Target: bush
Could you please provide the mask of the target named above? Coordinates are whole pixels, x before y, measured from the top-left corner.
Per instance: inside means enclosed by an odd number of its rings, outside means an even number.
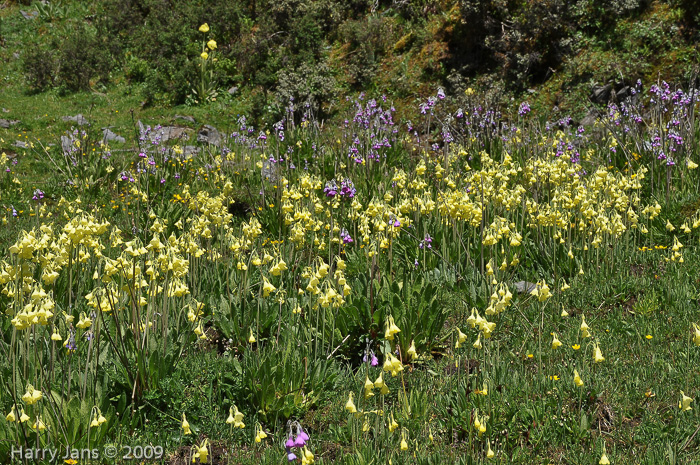
[[[23,72],[28,85],[31,91],[40,92],[52,87],[56,79],[57,67],[57,60],[52,51],[43,49],[36,47],[31,47],[25,53],[23,64]]]
[[[95,33],[82,28],[80,28],[68,37],[62,45],[58,63],[57,84],[69,91],[76,91],[90,89],[91,81],[96,78],[103,82],[107,81],[112,68],[111,64],[112,60],[104,44]]]

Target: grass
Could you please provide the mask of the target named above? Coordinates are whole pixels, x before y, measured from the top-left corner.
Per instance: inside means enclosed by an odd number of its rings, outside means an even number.
[[[657,130],[670,134],[653,119],[681,114],[684,141],[697,135],[697,103],[649,105],[642,124],[625,137],[615,113],[582,136],[574,126],[541,127],[537,113],[495,123],[493,132],[477,130],[482,122],[500,118],[482,94],[436,97],[431,114],[412,114],[417,134],[388,121],[395,116],[379,98],[374,109],[369,96],[343,105],[358,105],[367,125],[352,123],[356,110],[339,116],[348,126],[289,116],[282,128],[243,126],[237,117],[251,107],[245,94],[196,107],[144,107],[134,89],[119,76],[101,92],[28,94],[16,76],[20,68],[9,56],[34,29],[15,29],[2,57],[10,61],[0,105],[22,123],[0,134],[3,152],[11,156],[0,172],[0,411],[0,461],[8,461],[13,446],[118,448],[116,459],[93,458],[92,463],[128,463],[125,453],[159,446],[158,463],[185,464],[205,449],[208,463],[277,464],[288,460],[284,444],[303,427],[316,463],[598,463],[604,454],[614,464],[695,463],[699,448],[697,400],[681,410],[682,394],[698,399],[699,256],[697,227],[700,177],[686,160],[699,160],[691,142],[674,154],[676,165],[668,169],[654,147],[628,159]],[[226,150],[188,140],[201,151],[191,157],[181,151],[184,141],[144,145],[134,121],[150,124],[213,125],[228,134]],[[91,122],[70,158],[55,145],[71,126],[60,117],[81,113]],[[110,126],[128,142],[101,146],[99,128]],[[539,296],[516,291],[517,281],[538,283]],[[43,395],[36,403],[24,395],[30,385]],[[15,139],[34,143],[31,149],[12,148]],[[178,113],[195,117],[195,124],[174,118]],[[226,419],[237,409],[244,425]],[[92,428],[98,413],[107,421]],[[386,333],[393,320],[400,332]],[[554,333],[563,345],[552,349]],[[580,329],[584,318],[592,337]],[[354,187],[352,197],[338,186]],[[327,195],[334,179],[336,196]],[[595,362],[596,347],[605,360]]]

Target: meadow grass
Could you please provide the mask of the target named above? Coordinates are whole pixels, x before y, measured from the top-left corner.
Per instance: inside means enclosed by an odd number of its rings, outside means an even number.
[[[214,121],[225,136],[220,146],[198,144],[192,139],[162,141],[162,109],[131,116],[133,100],[78,93],[69,109],[65,99],[12,113],[26,125],[3,132],[4,143],[19,137],[31,145],[0,158],[0,284],[0,368],[1,378],[0,461],[8,461],[13,447],[88,448],[158,446],[160,463],[389,463],[695,463],[699,448],[697,411],[699,330],[698,248],[697,96],[662,84],[606,111],[594,128],[574,126],[569,118],[541,122],[525,102],[508,119],[471,89],[462,95],[437,94],[416,107],[414,120],[397,122],[389,99],[357,96],[343,124],[324,128],[309,108],[292,106],[284,119],[270,127],[254,127],[243,116],[220,112]],[[127,143],[102,145],[100,125],[116,125]],[[83,112],[93,124],[72,128],[58,115]],[[62,151],[59,138],[69,128],[70,150]],[[196,115],[203,123],[217,108],[211,105]],[[126,463],[121,455],[94,463]],[[23,96],[16,95],[11,107],[21,109]],[[132,122],[143,119],[143,132]]]

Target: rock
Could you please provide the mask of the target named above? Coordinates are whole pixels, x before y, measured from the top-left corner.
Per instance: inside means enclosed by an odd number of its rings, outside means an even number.
[[[613,87],[612,84],[608,84],[604,86],[598,85],[594,86],[591,94],[588,98],[594,103],[601,104],[605,104],[609,101]]]
[[[36,11],[29,11],[29,12],[22,10],[20,10],[21,15],[27,20],[33,20],[37,18],[40,12]]]
[[[8,129],[9,128],[21,122],[18,120],[14,120],[0,119],[0,128]]]
[[[579,124],[584,127],[589,126],[593,126],[595,123],[598,117],[598,112],[594,110],[590,110],[587,115],[583,118],[582,119]]]
[[[176,139],[189,140],[190,135],[193,131],[189,128],[176,126],[167,126],[160,129],[161,130],[156,130],[151,133],[151,139],[154,140],[159,137],[161,142],[164,142],[172,139]]]
[[[71,151],[73,147],[73,138],[72,136],[62,135],[61,138],[61,142],[62,152],[65,154],[69,154]]]
[[[121,143],[125,143],[126,139],[124,137],[120,136],[115,133],[109,128],[103,128],[103,142],[109,142],[113,141]]]
[[[513,284],[515,288],[518,293],[526,293],[528,294],[537,288],[537,284],[525,281],[521,281],[517,282],[514,282]]]
[[[237,93],[238,91],[238,87],[236,86],[229,88],[227,92],[229,93],[227,94],[233,95]]]
[[[79,114],[75,116],[66,116],[62,117],[62,120],[66,122],[71,122],[75,123],[79,126],[88,125],[89,123],[87,119],[81,114]]]
[[[188,145],[183,148],[183,155],[187,157],[190,156],[194,155],[199,154],[201,150],[200,147],[189,145]]]
[[[277,163],[273,163],[268,160],[264,160],[261,172],[262,179],[268,180],[270,182],[276,182],[278,178],[278,171],[279,171]]]
[[[203,143],[207,143],[218,147],[221,143],[221,138],[220,134],[218,130],[212,126],[208,125],[204,125],[199,131],[197,137],[197,141]]]
[[[192,123],[195,123],[195,119],[191,116],[179,115],[175,115],[175,119],[180,119],[185,120]]]
[[[25,148],[25,149],[29,147],[29,145],[28,143],[23,141],[18,140],[14,142],[13,146],[21,148]]]

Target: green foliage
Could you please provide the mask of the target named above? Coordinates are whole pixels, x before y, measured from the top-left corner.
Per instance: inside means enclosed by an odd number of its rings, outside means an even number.
[[[37,91],[41,92],[50,88],[55,84],[58,68],[58,64],[56,56],[52,50],[44,49],[40,47],[33,47],[26,51],[23,62],[23,70],[27,83],[32,91]]]
[[[96,79],[103,83],[108,82],[111,69],[111,59],[105,45],[103,38],[93,31],[80,27],[69,35],[61,45],[60,54],[57,59],[58,67],[56,79],[57,84],[68,91],[88,90]]]

